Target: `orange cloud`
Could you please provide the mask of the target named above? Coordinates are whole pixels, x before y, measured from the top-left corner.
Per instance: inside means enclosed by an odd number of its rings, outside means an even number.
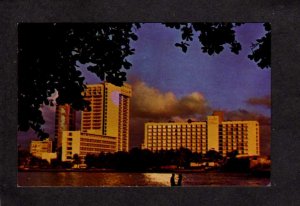
[[[149,87],[145,82],[137,81],[132,85],[133,91],[131,102],[131,107],[132,117],[136,117],[156,119],[171,119],[175,117],[192,117],[196,115],[205,115],[211,110],[204,96],[199,92],[194,92],[181,98],[177,98],[174,93],[170,92],[166,92],[164,93],[153,87]]]
[[[257,98],[250,98],[245,102],[248,103],[249,105],[258,106],[263,106],[269,108],[271,107],[271,97],[268,95],[265,96]]]
[[[240,109],[241,110],[233,111],[228,111],[224,113],[225,115],[225,120],[255,120],[259,121],[260,125],[269,125],[271,124],[271,120],[270,117],[264,116],[264,115],[253,112],[250,112],[246,110]]]

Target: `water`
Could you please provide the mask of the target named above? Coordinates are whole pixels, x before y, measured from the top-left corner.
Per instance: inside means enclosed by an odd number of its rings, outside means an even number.
[[[171,173],[132,173],[100,172],[29,172],[18,172],[18,185],[21,186],[95,186],[99,187],[104,186],[161,186],[165,187],[170,185],[170,181]],[[270,178],[254,177],[247,174],[233,173],[219,173],[183,173],[182,186],[258,186],[267,186],[270,182]]]

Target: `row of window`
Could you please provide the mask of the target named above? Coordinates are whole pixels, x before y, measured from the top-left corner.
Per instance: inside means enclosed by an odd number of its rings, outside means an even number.
[[[248,131],[248,128],[223,128],[222,130],[222,128],[218,130],[221,132],[224,131],[222,132],[231,131]]]
[[[224,141],[222,142],[227,141],[246,141],[248,140],[247,136],[242,137],[240,136],[220,136],[219,139],[219,141]]]
[[[180,149],[180,147],[174,147],[168,146],[170,147],[154,147],[148,148],[149,150],[154,151],[165,150],[169,150],[174,149],[172,150]],[[193,152],[199,152],[206,153],[207,149],[206,147],[201,148],[197,147],[185,147],[187,148]]]
[[[101,95],[102,94],[102,90],[99,88],[88,88],[85,92],[84,91],[85,95],[93,96],[93,97],[97,95]]]
[[[100,152],[104,149],[113,149],[114,151],[115,147],[116,146],[104,145],[102,146],[100,147],[102,148],[97,147],[91,148],[93,147],[80,147],[80,150],[85,151],[96,151]]]
[[[172,142],[174,143],[193,142],[207,142],[207,140],[206,139],[202,139],[197,141],[196,139],[191,139],[193,140],[189,139],[181,139],[183,140],[177,139],[172,139],[174,140],[168,139],[169,140],[164,139],[160,139],[156,140],[156,139],[151,140],[153,139],[148,139],[148,142],[155,142],[153,143],[160,142],[170,142],[168,143]]]
[[[248,143],[248,141],[219,141],[220,146],[221,145],[224,144],[222,145],[227,144],[232,144],[237,145],[235,144],[242,145],[247,145]]]
[[[147,128],[148,133],[149,132],[153,131],[154,132],[174,132],[187,131],[191,132],[189,131],[207,131],[207,129],[205,128]]]
[[[99,139],[94,139],[81,137],[80,140],[81,143],[85,142],[100,143],[106,143],[111,144],[115,142],[116,141],[111,141],[116,139],[115,137],[113,138],[107,137]],[[86,133],[85,135],[87,136]]]
[[[220,153],[223,153],[224,157],[228,152],[231,152],[237,149],[232,149],[230,150],[220,150]],[[237,150],[238,152],[238,154],[248,154],[248,150]]]
[[[170,146],[177,147],[184,147],[188,146],[197,147],[201,148],[200,147],[204,148],[205,147],[206,149],[207,144],[203,143],[204,144],[192,144],[194,143],[190,144],[192,143],[186,144],[187,143],[177,144],[161,144],[157,143],[159,144],[152,143],[154,144],[149,143],[148,142],[147,147],[151,148],[152,147],[158,147],[156,146],[161,147],[161,146],[164,147],[172,147]]]
[[[104,145],[114,145],[116,144],[108,141],[104,141],[100,143],[85,143],[81,142],[80,144],[81,146],[96,147],[102,147]]]
[[[146,127],[151,128],[206,128],[206,124],[205,123],[203,124],[195,124],[179,125],[149,125]]]
[[[167,132],[167,134],[174,133],[207,133],[207,130],[193,129],[194,130],[186,129],[188,130],[184,129],[177,129],[179,130],[173,129],[171,132],[171,129],[166,131],[167,130],[162,129],[164,130],[149,130],[146,132],[151,133],[157,133],[161,134],[162,133],[166,134]]]
[[[96,116],[95,113],[96,112],[89,111],[84,111],[86,112],[82,113],[83,117],[89,117],[94,116],[92,117],[99,116],[100,113],[98,111]]]
[[[161,138],[147,138],[147,141],[171,141],[176,142],[176,141],[178,142],[183,141],[181,142],[186,141],[199,141],[197,142],[203,141],[207,141],[207,138],[198,138],[192,137],[192,138],[190,137],[186,138],[188,137],[180,138],[176,138],[172,137],[174,138],[167,137],[169,138],[163,137]]]
[[[81,135],[84,135],[80,138],[84,141],[93,140],[99,140],[100,137],[101,139],[102,140],[111,140],[109,141],[114,142],[116,139],[116,137],[106,136],[102,136],[98,137],[100,136],[93,134],[85,133]],[[84,138],[87,137],[88,137],[88,136],[93,137],[98,139]]]
[[[246,123],[224,123],[224,122],[219,126],[222,127],[235,127],[233,128],[238,127],[248,127],[248,124]],[[256,125],[258,125],[257,122]]]
[[[207,140],[206,135],[200,136],[193,136],[187,135],[189,136],[183,135],[178,136],[173,135],[175,136],[149,136],[148,135],[147,140],[159,140],[157,141],[164,140],[174,140],[172,141],[181,140],[195,140],[199,141],[204,140],[206,141]]]
[[[31,152],[31,153],[38,152],[51,152],[51,149],[49,148],[43,148],[33,149],[32,147]]]
[[[231,150],[232,149],[236,150],[237,149],[242,150],[242,149],[246,150],[249,148],[246,146],[241,147],[243,146],[236,147],[238,146],[219,146],[219,149],[222,150]]]
[[[97,130],[101,129],[101,127],[99,126],[92,126],[86,127],[88,126],[83,126],[82,129],[83,132],[88,132],[86,131],[90,129]]]
[[[164,133],[159,132],[158,133],[156,132],[155,132],[151,133],[153,132],[148,132],[148,134],[147,135],[151,136],[149,135],[157,136],[155,135],[161,136],[161,135],[165,136],[168,135],[206,135],[206,132],[172,132],[168,133],[162,132]]]
[[[228,135],[237,134],[248,134],[248,132],[246,131],[219,131],[219,134],[230,134]]]
[[[102,87],[88,87],[85,91],[85,93],[102,93]]]
[[[102,105],[100,104],[96,104],[91,106],[93,107],[91,108],[96,109],[102,109]]]
[[[114,149],[110,149],[102,148],[101,151],[80,151],[80,155],[83,155],[84,156],[88,154],[100,154],[102,152],[107,152],[108,154],[108,152],[112,153],[116,151]]]

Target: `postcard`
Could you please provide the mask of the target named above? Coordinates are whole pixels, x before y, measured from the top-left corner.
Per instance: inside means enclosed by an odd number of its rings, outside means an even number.
[[[18,28],[18,130],[17,138],[18,148],[18,187],[35,186],[74,186],[113,187],[128,186],[149,187],[240,186],[270,186],[271,98],[271,25],[265,22],[259,23],[214,23],[198,22],[189,23],[19,23]]]

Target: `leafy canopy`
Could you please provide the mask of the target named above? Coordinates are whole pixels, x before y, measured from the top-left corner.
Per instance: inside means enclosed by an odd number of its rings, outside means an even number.
[[[123,70],[129,69],[131,65],[126,59],[127,56],[134,54],[134,49],[130,48],[130,40],[137,40],[137,36],[133,31],[141,26],[138,24],[19,24],[19,67],[18,82],[19,86],[18,97],[18,129],[22,131],[26,131],[30,128],[36,131],[41,138],[47,137],[41,127],[45,122],[40,109],[40,105],[49,105],[53,106],[54,102],[49,98],[56,90],[60,96],[56,99],[56,104],[70,104],[75,110],[81,110],[88,107],[89,103],[83,99],[82,92],[85,90],[84,79],[80,71],[76,66],[77,61],[83,64],[88,63],[92,63],[87,69],[95,74],[102,80],[106,80],[120,86],[126,79],[126,74]]]
[[[210,55],[217,54],[221,53],[226,45],[230,48],[231,52],[238,55],[242,48],[241,44],[236,40],[235,32],[235,28],[242,25],[242,23],[166,23],[165,25],[168,27],[179,30],[181,33],[182,40],[180,43],[176,43],[175,46],[181,48],[183,52],[187,52],[188,47],[193,40],[195,35],[197,36],[199,42],[202,46],[201,48],[203,53],[206,53]],[[253,43],[251,48],[253,53],[248,55],[248,59],[255,61],[261,69],[270,68],[271,60],[271,25],[268,23],[264,23],[264,26],[266,33],[262,38],[256,40],[256,43]]]

